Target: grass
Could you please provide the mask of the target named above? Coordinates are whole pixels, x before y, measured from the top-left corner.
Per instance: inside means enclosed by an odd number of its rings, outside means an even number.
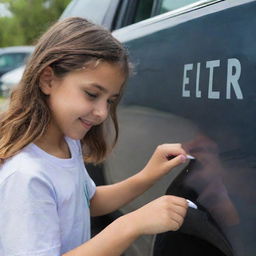
[[[2,112],[5,108],[6,110],[7,101],[8,99],[2,96],[0,96],[0,112]]]
[[[1,105],[5,103],[7,100],[8,99],[2,96],[0,96],[0,103]]]

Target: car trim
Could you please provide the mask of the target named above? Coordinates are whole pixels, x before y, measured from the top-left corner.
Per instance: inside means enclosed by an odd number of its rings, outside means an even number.
[[[152,16],[155,15],[153,16],[158,15],[156,16],[163,15],[169,17],[167,18],[175,16],[180,15],[187,12],[200,8],[202,8],[209,5],[214,4],[221,1],[225,1],[223,0],[200,0],[198,1],[184,6],[174,10],[164,13],[159,13],[160,9],[160,5],[161,1],[157,1],[152,11]]]
[[[163,21],[172,21],[172,26],[175,26],[179,24],[199,17],[205,15],[201,10],[207,8],[207,15],[211,13],[226,9],[235,7],[247,3],[254,2],[254,0],[211,0],[211,4],[208,0],[208,4],[202,5],[203,1],[199,1],[202,3],[196,8],[194,5],[194,9],[187,10],[186,12],[183,12],[183,15],[174,14],[173,11],[168,12],[133,24],[113,31],[112,34],[120,40],[122,37],[122,42],[127,40],[130,41],[147,35],[156,32],[165,28],[169,27],[170,24],[168,24]],[[195,11],[195,13],[191,14],[192,11]],[[155,25],[153,30],[152,25]],[[199,4],[199,2],[196,3]]]

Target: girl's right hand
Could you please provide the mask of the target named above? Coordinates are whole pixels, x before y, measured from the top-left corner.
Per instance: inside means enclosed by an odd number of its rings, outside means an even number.
[[[175,231],[179,229],[183,223],[185,216],[187,212],[188,206],[186,199],[179,197],[168,195],[159,198],[149,203],[135,211],[132,212],[125,216],[129,218],[129,225],[133,225],[133,227],[136,231],[138,235],[156,234],[169,231]]]

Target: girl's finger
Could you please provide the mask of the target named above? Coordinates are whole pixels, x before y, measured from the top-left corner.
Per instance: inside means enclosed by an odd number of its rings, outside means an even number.
[[[171,217],[172,220],[176,222],[180,225],[182,225],[183,221],[184,221],[184,217],[180,215],[175,212],[172,212],[170,217]]]
[[[169,169],[170,167],[170,169],[180,164],[185,163],[187,159],[186,155],[182,154],[179,155],[170,160],[166,163]]]
[[[176,206],[174,207],[176,208],[172,207],[169,209],[174,212],[181,217],[184,218],[186,215],[188,207],[187,205],[185,206],[181,206],[180,205]]]

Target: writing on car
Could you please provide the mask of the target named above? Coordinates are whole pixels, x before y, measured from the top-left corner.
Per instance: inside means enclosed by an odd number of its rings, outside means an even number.
[[[196,98],[200,98],[204,96],[201,90],[202,86],[208,86],[208,92],[206,96],[210,99],[219,99],[221,98],[230,99],[234,97],[239,100],[243,100],[243,94],[241,88],[239,84],[239,79],[241,75],[241,62],[236,58],[227,59],[226,63],[222,64],[220,60],[214,60],[206,61],[205,68],[208,69],[209,77],[208,81],[208,85],[200,84],[200,80],[202,67],[202,62],[185,64],[184,67],[183,74],[182,93],[182,97],[192,97],[191,90],[195,89],[195,94],[194,94]],[[221,92],[214,88],[214,76],[216,69],[221,68],[221,65],[226,65],[227,69],[226,80],[224,84],[225,88],[225,92],[222,97]],[[193,74],[195,75],[195,80],[192,79]],[[194,84],[190,81],[193,80]]]

